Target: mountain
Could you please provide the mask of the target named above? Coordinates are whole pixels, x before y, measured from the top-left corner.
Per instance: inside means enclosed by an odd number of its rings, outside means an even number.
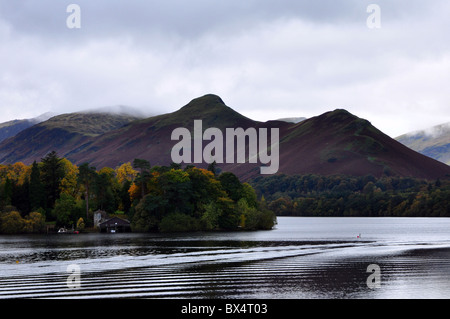
[[[202,118],[204,127],[216,127],[223,130],[227,127],[241,127],[246,128],[254,126],[258,123],[240,114],[224,104],[220,97],[213,95],[208,95],[195,99],[177,111],[170,113],[152,117],[131,123],[127,126],[107,133],[86,143],[76,150],[68,154],[68,158],[78,163],[87,161],[98,167],[108,166],[113,167],[121,163],[131,161],[135,158],[144,158],[150,160],[152,165],[167,165],[171,163],[171,149],[178,142],[171,140],[172,131],[177,128],[183,127],[193,131],[194,120]],[[196,165],[201,167],[207,165]]]
[[[48,112],[34,118],[18,120],[18,119],[2,123],[0,123],[0,142],[10,137],[14,136],[20,132],[36,124],[47,120],[56,114]]]
[[[279,168],[287,173],[305,174],[310,173],[329,175],[334,174],[346,174],[359,176],[369,174],[376,176],[388,175],[409,176],[424,178],[436,178],[450,173],[450,167],[411,150],[388,136],[373,126],[369,121],[359,118],[345,110],[338,109],[301,122],[291,127],[281,140],[281,146],[286,145],[285,149],[280,156],[280,163],[284,164]]]
[[[78,164],[89,162],[98,168],[106,166],[114,167],[137,158],[148,159],[152,165],[168,165],[172,162],[171,155],[172,148],[180,141],[171,139],[172,133],[176,128],[187,128],[192,134],[195,120],[202,119],[203,129],[214,127],[219,129],[225,134],[225,128],[267,128],[269,132],[274,128],[279,129],[279,172],[289,174],[320,174],[324,175],[343,174],[361,176],[370,174],[377,177],[384,175],[401,176],[435,179],[450,174],[450,167],[414,151],[391,138],[374,127],[366,120],[359,118],[345,110],[339,109],[296,123],[281,121],[258,122],[243,116],[226,105],[219,96],[210,94],[193,100],[175,112],[136,120],[130,119],[118,125],[104,125],[105,118],[92,119],[91,123],[85,118],[77,122],[78,115],[65,115],[61,118],[54,118],[25,130],[16,136],[0,144],[0,163],[22,161],[27,164],[42,157],[48,152],[52,150]],[[246,163],[217,164],[224,171],[232,171],[244,180],[259,176],[261,163]],[[203,147],[212,142],[203,140]],[[206,162],[195,166],[206,167]]]
[[[420,153],[450,165],[450,122],[444,124],[438,125],[425,130],[416,131],[402,135],[396,138],[396,140],[403,144]]]
[[[84,143],[109,131],[120,128],[140,118],[129,115],[120,115],[104,113],[71,113],[56,116],[27,128],[21,131],[16,135],[6,139],[0,144],[0,162],[5,163],[11,163],[20,161],[29,164],[35,160],[38,161],[47,154],[54,150],[63,155],[77,148]]]

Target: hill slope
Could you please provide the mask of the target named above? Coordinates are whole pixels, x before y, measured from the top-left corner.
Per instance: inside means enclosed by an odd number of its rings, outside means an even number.
[[[405,134],[396,138],[396,140],[414,150],[420,153],[450,165],[450,123],[446,123],[441,125],[435,126],[427,130],[423,130]]]
[[[18,120],[14,120],[2,123],[0,123],[0,142],[10,137],[14,136],[20,132],[36,124],[44,121],[49,119],[51,117],[55,115],[50,113],[45,113],[35,118]]]
[[[238,113],[224,104],[220,97],[213,95],[207,95],[200,98],[195,99],[177,111],[145,119],[131,123],[127,126],[117,130],[109,132],[86,144],[83,148],[70,153],[69,158],[76,162],[87,161],[98,167],[109,166],[113,167],[121,163],[131,161],[135,158],[144,158],[150,160],[152,165],[167,165],[171,163],[171,149],[179,141],[171,141],[171,135],[173,130],[180,127],[188,128],[192,133],[194,120],[202,119],[204,128],[209,127],[216,127],[223,130],[227,127],[241,127],[245,128],[257,125],[258,122],[252,120]]]
[[[280,156],[280,170],[289,173],[303,174],[310,173],[329,175],[338,173],[359,176],[369,174],[376,176],[387,175],[410,176],[425,178],[436,178],[450,173],[449,167],[411,150],[375,128],[369,121],[359,118],[344,110],[339,109],[304,121],[290,128],[288,133],[282,138],[280,148],[285,149]]]
[[[0,145],[0,162],[5,163],[12,163],[20,161],[29,164],[35,160],[38,161],[48,153],[54,150],[57,151],[60,156],[64,156],[69,152],[93,138],[112,130],[122,127],[132,121],[137,120],[135,116],[109,114],[103,113],[73,113],[55,116],[46,121],[39,123],[21,131],[16,135],[5,140]]]
[[[280,140],[279,155],[279,172],[289,174],[319,174],[323,175],[344,174],[359,176],[370,174],[374,176],[391,175],[416,177],[434,179],[450,174],[450,167],[412,150],[379,131],[368,122],[340,109],[311,118],[296,124],[280,121],[256,122],[242,115],[225,105],[220,97],[210,94],[193,100],[178,111],[131,122],[126,126],[114,125],[100,126],[101,120],[95,120],[89,125],[72,124],[78,119],[66,114],[64,118],[51,120],[26,130],[17,136],[0,145],[1,162],[11,162],[19,160],[29,163],[46,152],[52,150],[78,164],[88,162],[99,168],[106,166],[114,167],[137,158],[144,158],[150,161],[151,165],[169,165],[171,161],[171,149],[178,141],[171,141],[172,130],[183,127],[193,131],[194,120],[203,119],[203,130],[214,126],[225,132],[225,128],[269,128],[278,128]],[[223,171],[232,171],[244,180],[259,176],[261,163],[248,163],[218,164]],[[204,140],[203,147],[211,142]],[[205,163],[195,166],[206,167]],[[39,143],[39,148],[34,147],[35,143]]]

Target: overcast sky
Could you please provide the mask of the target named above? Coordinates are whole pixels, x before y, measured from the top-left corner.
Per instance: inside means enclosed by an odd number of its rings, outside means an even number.
[[[210,93],[218,94],[228,106],[255,120],[266,120],[287,117],[311,117],[338,108],[344,108],[356,115],[364,118],[392,137],[411,131],[450,121],[450,0],[423,1],[327,0],[304,1],[296,0],[141,0],[13,0],[0,0],[0,122],[37,116],[48,111],[62,113],[107,106],[124,105],[135,107],[149,114],[167,113],[178,109],[194,98]],[[72,2],[81,7],[81,28],[69,29],[65,23],[70,14],[65,11]],[[369,28],[367,6],[372,3],[379,4],[381,28]]]

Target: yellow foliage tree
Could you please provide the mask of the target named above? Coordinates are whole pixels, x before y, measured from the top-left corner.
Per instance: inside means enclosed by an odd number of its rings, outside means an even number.
[[[77,166],[73,164],[68,160],[66,158],[62,158],[61,161],[64,172],[64,177],[61,181],[60,186],[61,193],[62,193],[78,198],[80,194],[79,193],[79,189],[77,181],[77,175],[79,171]]]
[[[17,185],[23,185],[26,179],[30,177],[31,169],[31,167],[26,165],[25,164],[21,162],[17,162],[17,163],[6,165],[2,165],[0,175],[5,178],[7,178],[14,182]]]
[[[130,162],[127,162],[116,168],[115,172],[119,183],[123,185],[126,181],[133,181],[136,177],[138,173],[138,171],[134,170]]]

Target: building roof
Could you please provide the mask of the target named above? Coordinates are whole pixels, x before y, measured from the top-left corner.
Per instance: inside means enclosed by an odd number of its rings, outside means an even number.
[[[101,223],[100,222],[100,227],[105,227],[112,226],[116,225],[116,224],[120,226],[123,225],[130,225],[130,221],[117,217],[113,217],[109,219]]]

